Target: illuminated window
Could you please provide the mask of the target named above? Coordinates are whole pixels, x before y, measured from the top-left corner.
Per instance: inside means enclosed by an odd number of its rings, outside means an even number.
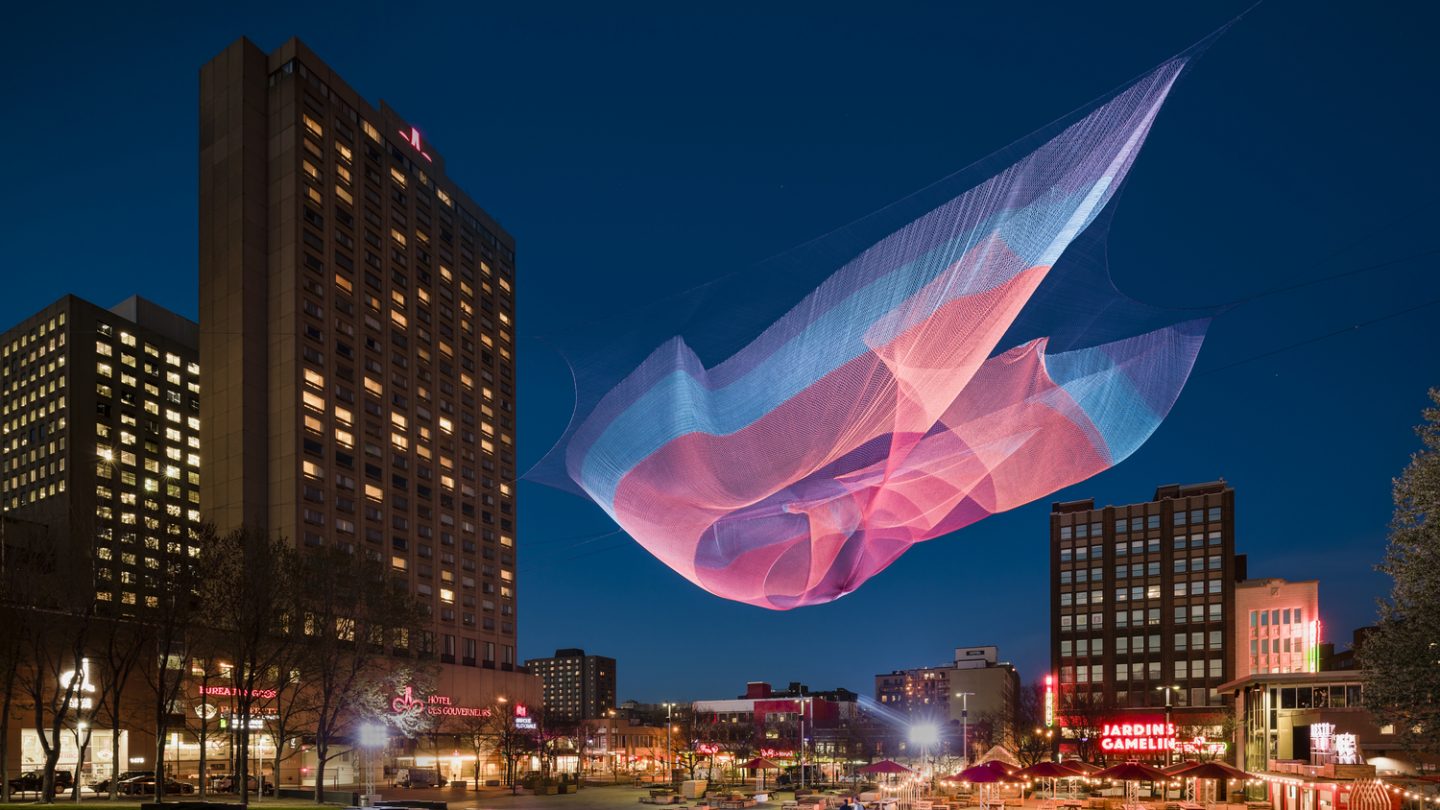
[[[305,406],[316,411],[323,413],[325,408],[323,396],[307,390],[302,393],[302,400]]]
[[[325,380],[323,374],[313,369],[307,368],[304,371],[304,377],[305,383],[323,391],[325,384]]]
[[[397,168],[392,166],[390,172],[393,180],[403,188],[407,186],[407,176]]]
[[[335,187],[335,192],[337,197],[349,205],[354,205],[353,195],[342,186],[337,184]]]
[[[353,423],[353,415],[351,411],[341,406],[335,406],[334,411],[335,418],[341,423],[348,425]]]
[[[350,147],[337,141],[335,145],[337,153],[341,159],[347,163],[353,162],[353,153]]]
[[[316,121],[307,114],[302,114],[302,120],[307,130],[311,133],[318,137],[323,137],[323,127]]]
[[[324,475],[324,470],[316,463],[308,460],[302,461],[302,469],[305,476],[314,479],[322,479]]]
[[[337,444],[347,449],[352,449],[354,445],[354,438],[352,432],[337,428],[335,431],[335,437]]]
[[[397,571],[406,571],[408,567],[408,562],[404,557],[397,555],[392,555],[391,562],[392,568]]]
[[[367,376],[364,380],[364,387],[368,392],[377,396],[383,395],[383,386],[379,381]]]
[[[365,486],[365,494],[368,499],[378,502],[383,501],[383,489],[379,486],[367,483]]]

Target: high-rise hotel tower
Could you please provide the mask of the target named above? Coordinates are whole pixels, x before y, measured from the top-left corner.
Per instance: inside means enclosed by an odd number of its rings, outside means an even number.
[[[431,610],[434,631],[418,643],[443,666],[438,687],[460,703],[537,699],[539,683],[516,667],[517,609],[515,497],[514,240],[446,176],[444,156],[413,125],[383,103],[375,109],[295,38],[269,54],[241,38],[202,68],[200,94],[200,356],[206,376],[201,425],[205,456],[202,496],[206,517],[223,530],[245,525],[286,536],[302,547],[337,544],[384,563]]]

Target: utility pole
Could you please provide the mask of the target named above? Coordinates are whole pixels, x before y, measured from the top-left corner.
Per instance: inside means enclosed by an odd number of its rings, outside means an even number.
[[[955,693],[955,696],[962,698],[962,759],[966,767],[969,767],[968,750],[968,697],[976,693],[967,691]]]

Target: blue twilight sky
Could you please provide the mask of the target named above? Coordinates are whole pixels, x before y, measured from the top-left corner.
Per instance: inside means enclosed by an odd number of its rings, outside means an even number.
[[[242,33],[268,49],[297,34],[371,100],[386,99],[445,153],[450,174],[519,239],[521,461],[536,460],[564,427],[572,401],[567,366],[535,336],[567,330],[595,314],[622,315],[644,300],[747,266],[873,210],[998,148],[1177,52],[1239,12],[1248,2],[756,3],[356,3],[25,4],[8,10],[0,58],[6,126],[0,127],[0,153],[8,155],[0,197],[0,324],[10,324],[69,291],[108,305],[137,292],[193,317],[196,311],[197,76],[200,65]],[[1111,263],[1118,287],[1141,299],[1180,306],[1233,300],[1263,289],[1437,249],[1437,7],[1432,4],[1268,1],[1219,41],[1173,95],[1132,175],[1111,235]],[[1055,496],[1119,503],[1148,498],[1157,484],[1226,478],[1237,488],[1238,541],[1253,574],[1320,579],[1326,636],[1340,640],[1369,619],[1386,582],[1371,569],[1382,552],[1391,478],[1405,465],[1427,386],[1440,384],[1440,307],[1427,308],[1233,368],[1209,370],[1440,298],[1434,254],[1244,306],[1218,319],[1185,394],[1154,438],[1125,464]],[[747,679],[793,680],[870,692],[875,672],[946,661],[956,645],[994,643],[1032,679],[1047,666],[1047,499],[918,547],[856,593],[826,606],[779,614],[721,601],[690,586],[612,528],[600,510],[572,496],[525,483],[520,490],[522,658],[570,645],[619,658],[620,698],[659,700],[738,695]]]

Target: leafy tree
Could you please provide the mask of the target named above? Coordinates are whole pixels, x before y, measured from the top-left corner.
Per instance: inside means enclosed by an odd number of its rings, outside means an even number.
[[[1415,753],[1440,754],[1440,389],[1430,389],[1431,406],[1423,411],[1424,422],[1415,429],[1422,444],[1400,477],[1393,481],[1394,511],[1389,529],[1390,541],[1385,559],[1377,568],[1392,578],[1391,594],[1379,604],[1380,621],[1356,652],[1366,675],[1364,697],[1366,705],[1382,724],[1393,724],[1400,742]]]

